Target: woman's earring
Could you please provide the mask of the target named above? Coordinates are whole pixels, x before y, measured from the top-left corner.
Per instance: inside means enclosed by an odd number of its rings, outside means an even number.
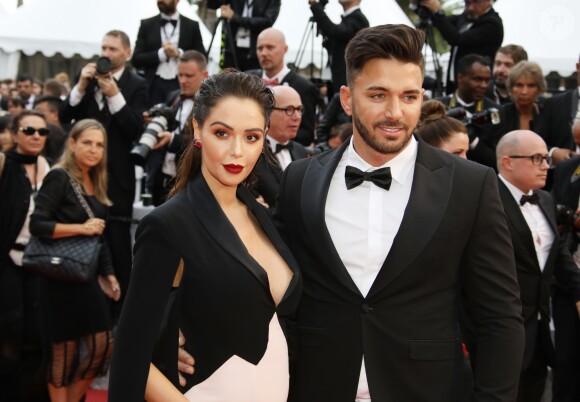
[[[202,144],[200,140],[198,139],[194,139],[193,144],[196,148],[200,149],[202,146]]]

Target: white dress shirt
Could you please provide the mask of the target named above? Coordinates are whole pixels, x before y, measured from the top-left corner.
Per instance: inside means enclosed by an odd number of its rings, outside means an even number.
[[[362,295],[366,297],[382,266],[390,250],[403,218],[404,212],[410,197],[418,145],[413,137],[404,150],[389,162],[379,167],[373,167],[363,160],[355,151],[352,140],[342,156],[331,180],[325,210],[325,221],[334,245],[343,263]],[[389,166],[391,170],[392,180],[390,190],[385,190],[368,181],[348,191],[345,182],[345,171],[347,164],[363,171],[370,171]],[[357,392],[357,400],[371,400],[363,357],[363,359]]]
[[[119,89],[119,93],[111,97],[106,97],[107,105],[111,114],[114,114],[121,110],[125,105],[127,103]],[[77,83],[70,92],[69,102],[72,107],[78,106],[82,100],[86,93],[80,91]],[[100,111],[104,108],[105,101],[103,98],[103,94],[100,88],[96,85],[95,89],[94,96]],[[113,77],[117,82],[121,77],[125,69],[124,67],[113,74]]]
[[[520,200],[524,193],[512,184],[500,174],[499,177],[506,186],[516,201],[520,208],[530,230],[531,231],[538,262],[541,270],[543,271],[553,242],[555,238],[555,234],[551,228],[547,219],[539,205],[535,205],[528,202],[521,206]],[[532,191],[525,195],[533,195]]]
[[[179,13],[175,11],[175,14],[170,17],[162,13],[160,18],[164,19],[178,21],[175,27],[170,23],[168,22],[160,27],[161,39],[161,44],[169,42],[177,47],[178,45],[180,30],[180,24]],[[162,46],[158,51],[159,64],[155,73],[162,78],[168,80],[175,79],[177,75],[177,65],[178,61],[177,58],[168,58]],[[180,50],[179,54],[183,54],[183,50]]]
[[[270,136],[268,136],[268,143],[272,151],[279,163],[282,170],[285,170],[290,163],[292,162],[292,158],[289,149],[284,149],[277,153],[276,152],[276,145],[280,143],[274,139]]]
[[[177,129],[173,131],[171,141],[173,141],[175,135],[183,135],[184,128],[190,114],[193,108],[194,103],[192,99],[183,99],[181,105],[176,114],[176,118],[179,123],[179,125]],[[174,177],[176,176],[175,153],[167,151],[166,153],[162,167],[162,172],[167,175]]]
[[[282,81],[285,77],[291,70],[286,66],[288,65],[285,65],[279,73],[272,77],[268,77],[265,72],[264,70],[262,74],[262,79],[269,80],[279,79],[278,80],[278,85],[282,85]]]

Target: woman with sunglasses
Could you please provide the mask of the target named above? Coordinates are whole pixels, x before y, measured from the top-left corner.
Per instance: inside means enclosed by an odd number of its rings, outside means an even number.
[[[40,279],[39,290],[42,303],[42,319],[41,323],[44,351],[48,364],[46,378],[51,402],[77,402],[83,397],[92,381],[106,370],[112,350],[112,339],[108,297],[116,301],[120,299],[120,287],[114,273],[110,255],[106,244],[102,243],[99,259],[98,276],[86,283],[73,283],[44,278]],[[106,135],[104,127],[96,120],[87,119],[79,121],[72,127],[67,145],[59,162],[46,176],[43,187],[37,197],[35,210],[31,217],[30,230],[33,235],[56,239],[74,236],[101,236],[105,228],[107,208],[112,204],[107,195],[106,150]],[[71,180],[75,183],[87,204],[82,205],[77,196]],[[94,217],[88,217],[88,207],[92,210]]]
[[[39,331],[36,324],[38,311],[37,276],[26,273],[21,269],[23,250],[30,237],[29,228],[29,218],[34,208],[34,196],[41,187],[43,180],[49,169],[49,164],[40,154],[43,149],[48,133],[47,125],[43,114],[33,111],[24,111],[14,117],[10,128],[14,146],[6,152],[0,179],[0,311],[0,354],[1,392],[7,400],[21,400],[21,389],[32,390],[30,384],[36,377],[36,373],[30,370],[31,365],[40,363],[40,353]],[[26,354],[21,354],[24,349]]]

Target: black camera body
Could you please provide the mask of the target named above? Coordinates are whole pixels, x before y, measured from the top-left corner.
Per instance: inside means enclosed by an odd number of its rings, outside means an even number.
[[[140,166],[144,166],[149,155],[154,146],[158,143],[158,133],[165,131],[172,131],[176,129],[179,124],[175,117],[175,111],[170,107],[163,104],[154,105],[147,113],[153,118],[147,125],[138,142],[129,153],[134,163]]]
[[[227,5],[231,1],[227,0],[208,0],[207,3],[207,8],[216,10],[222,6],[223,5]]]
[[[562,204],[558,204],[556,207],[556,214],[557,224],[569,227],[574,228],[576,219],[578,218],[576,211]]]
[[[108,75],[112,69],[112,62],[110,58],[102,56],[97,59],[95,63],[96,65],[96,70],[97,74],[102,75]]]
[[[472,114],[470,118],[466,110],[462,107],[456,107],[448,110],[447,112],[447,116],[452,117],[463,123],[467,130],[470,142],[479,136],[479,132],[482,126],[486,124],[490,124],[495,125],[500,124],[501,120],[498,108],[491,108]]]

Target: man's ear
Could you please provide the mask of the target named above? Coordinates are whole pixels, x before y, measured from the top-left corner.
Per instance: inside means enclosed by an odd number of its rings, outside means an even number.
[[[352,116],[352,94],[351,89],[347,86],[341,86],[340,91],[340,101],[343,109],[347,115]]]

